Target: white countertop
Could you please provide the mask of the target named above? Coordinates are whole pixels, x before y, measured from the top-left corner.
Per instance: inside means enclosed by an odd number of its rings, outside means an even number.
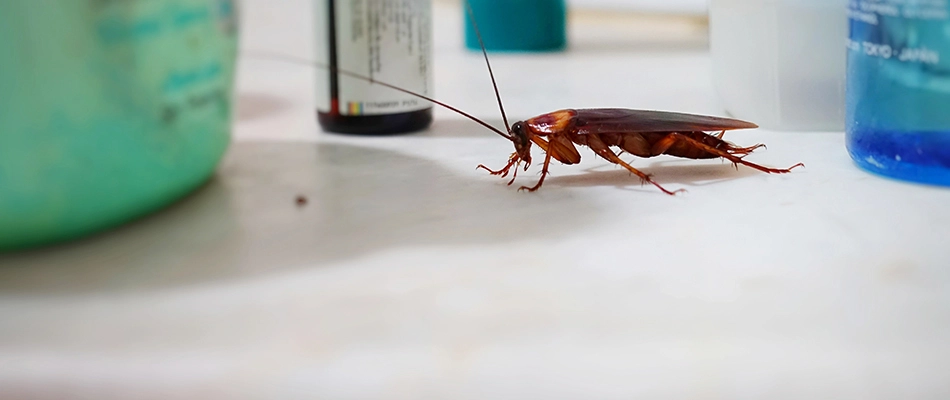
[[[878,178],[858,170],[847,157],[841,132],[806,133],[753,130],[726,134],[737,144],[767,143],[748,160],[782,168],[803,161],[807,167],[783,176],[770,176],[714,160],[638,159],[633,162],[670,189],[688,189],[682,196],[666,196],[582,149],[581,165],[557,166],[539,193],[523,193],[474,167],[480,163],[500,167],[511,150],[509,143],[447,111],[438,110],[431,130],[417,134],[380,139],[321,134],[313,118],[312,71],[298,66],[254,60],[242,60],[234,144],[215,179],[193,196],[162,212],[106,234],[41,251],[0,256],[0,399],[632,399],[933,399],[950,397],[950,191]],[[657,109],[723,115],[711,86],[704,27],[690,20],[584,14],[572,18],[572,49],[562,54],[492,56],[509,115],[520,119],[561,108],[603,106]],[[461,50],[460,13],[448,3],[436,2],[436,97],[497,123],[499,119],[480,55]],[[244,47],[309,56],[307,0],[245,3]],[[518,179],[533,184],[539,167]],[[306,207],[294,205],[297,194],[310,198]]]

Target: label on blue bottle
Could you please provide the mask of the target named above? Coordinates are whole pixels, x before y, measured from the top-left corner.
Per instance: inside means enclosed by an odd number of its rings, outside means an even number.
[[[950,19],[947,0],[914,1],[898,0],[850,0],[849,18],[854,22],[867,25],[866,30],[878,32],[873,35],[856,35],[860,38],[854,38],[854,32],[847,42],[848,49],[866,56],[887,59],[892,59],[904,62],[936,65],[941,61],[941,48],[930,48],[911,37],[895,38],[899,43],[889,43],[887,33],[894,33],[893,30],[881,31],[891,24],[904,25],[911,21],[924,22],[930,21],[941,23]]]
[[[849,4],[850,34],[846,44],[848,51],[848,83],[849,123],[861,123],[866,127],[878,129],[899,129],[920,131],[945,130],[950,126],[950,113],[946,112],[950,102],[950,5],[947,0],[851,0]]]

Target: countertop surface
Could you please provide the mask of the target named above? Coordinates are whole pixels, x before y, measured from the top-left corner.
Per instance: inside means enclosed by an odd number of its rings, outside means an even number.
[[[313,115],[313,70],[287,63],[241,58],[233,145],[212,182],[163,212],[95,237],[38,251],[0,255],[0,399],[172,399],[219,398],[278,399],[631,399],[933,399],[950,397],[950,190],[892,181],[861,172],[847,158],[842,132],[776,132],[760,129],[727,133],[726,138],[740,145],[768,144],[746,160],[773,166],[807,165],[787,175],[768,175],[717,160],[635,159],[633,163],[669,189],[687,189],[685,194],[669,197],[583,149],[579,166],[556,165],[540,192],[517,192],[518,184],[534,184],[540,166],[521,174],[513,187],[474,166],[502,166],[512,145],[475,124],[440,108],[431,129],[417,134],[379,138],[340,136],[320,132]],[[491,59],[510,117],[521,119],[562,108],[625,107],[724,115],[711,83],[705,25],[689,18],[581,13],[572,17],[571,50],[552,54],[494,54]],[[500,121],[481,56],[461,48],[460,13],[451,3],[436,2],[435,96],[498,125]],[[245,2],[243,48],[311,57],[309,1]]]

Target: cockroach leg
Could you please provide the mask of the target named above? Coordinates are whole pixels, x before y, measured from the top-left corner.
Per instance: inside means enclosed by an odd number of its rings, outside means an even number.
[[[483,169],[487,171],[492,175],[500,175],[503,177],[507,176],[512,166],[515,165],[519,158],[515,152],[510,157],[508,162],[506,166],[501,169],[497,170],[492,170],[484,165],[480,163],[475,169]]]
[[[538,182],[532,187],[523,186],[518,189],[520,190],[528,190],[529,192],[533,192],[540,188],[545,178],[548,174],[548,169],[552,156],[550,152],[545,152],[545,158],[542,169],[540,178]]]
[[[757,149],[762,148],[766,148],[765,144],[757,144],[752,146],[746,147],[733,147],[728,150],[732,154],[740,154],[747,155]]]
[[[595,153],[609,161],[619,165],[623,167],[640,178],[643,182],[647,182],[653,185],[668,195],[674,195],[680,192],[686,192],[686,189],[679,189],[675,191],[669,191],[651,179],[650,176],[638,170],[622,160],[602,141],[598,135],[590,134],[588,137],[588,145]]]
[[[479,164],[476,168],[476,170],[479,169],[483,169],[487,171],[492,175],[496,175],[502,173],[503,169],[497,170],[492,170],[483,164]]]
[[[672,135],[667,135],[655,143],[653,145],[650,149],[651,154],[655,155],[659,155],[663,154],[676,142],[676,138],[672,137]]]
[[[514,169],[513,177],[512,178],[507,184],[509,186],[513,184],[513,183],[516,179],[519,167],[521,162],[520,159],[516,162]]]
[[[687,191],[684,189],[678,189],[674,191],[670,191],[666,189],[654,181],[651,176],[640,171],[618,158],[614,160],[610,160],[617,163],[636,175],[640,178],[642,182],[646,182],[653,185],[665,193],[669,195],[674,195],[681,192],[685,193]],[[609,152],[611,150],[606,150]]]
[[[725,131],[726,130],[722,130],[717,136],[716,134],[716,138],[721,139],[724,137]]]
[[[682,141],[715,155],[722,157],[735,163],[742,164],[766,173],[787,173],[797,167],[804,167],[804,164],[799,163],[785,169],[770,168],[743,160],[742,158],[732,154],[728,151],[713,147],[691,138],[677,133],[672,133],[667,136],[667,138],[674,138],[675,140]]]

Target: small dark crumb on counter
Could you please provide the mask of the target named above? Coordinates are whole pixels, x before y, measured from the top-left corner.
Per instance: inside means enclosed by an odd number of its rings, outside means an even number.
[[[308,201],[307,197],[298,195],[295,200],[297,206],[300,207],[305,206],[308,202]]]

